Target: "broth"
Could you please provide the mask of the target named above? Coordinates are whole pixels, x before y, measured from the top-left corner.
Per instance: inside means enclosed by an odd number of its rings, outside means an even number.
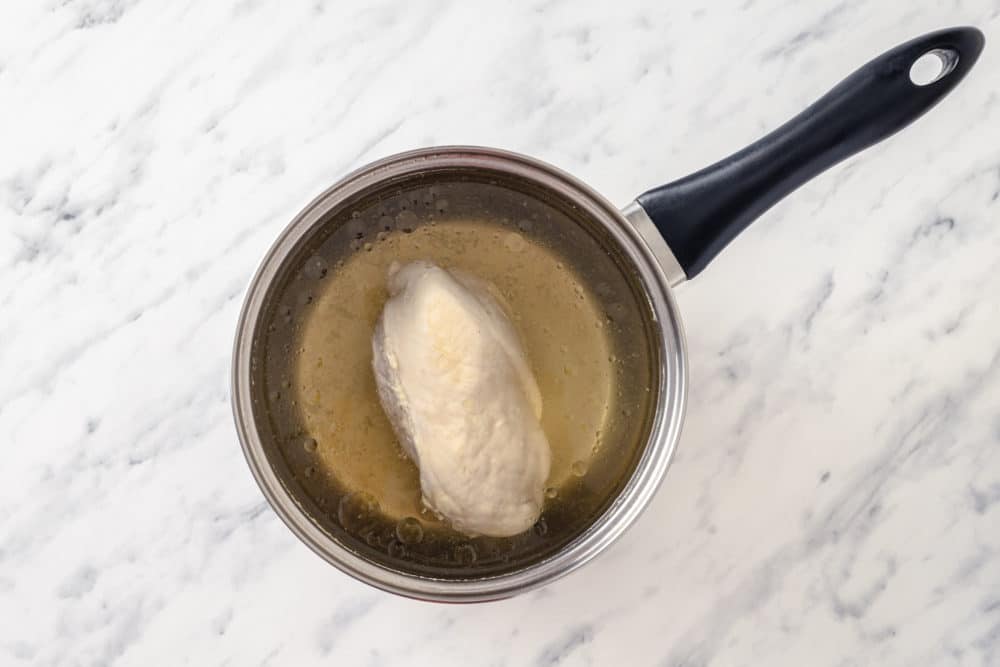
[[[572,271],[564,267],[558,256],[518,233],[484,221],[429,224],[407,233],[400,230],[385,232],[335,269],[315,298],[315,305],[304,322],[293,385],[305,429],[317,443],[315,467],[346,489],[371,493],[385,514],[397,520],[421,515],[421,496],[417,468],[404,454],[379,403],[371,365],[372,339],[376,322],[387,299],[386,276],[392,261],[429,260],[445,268],[460,269],[493,283],[504,296],[522,339],[543,398],[542,424],[552,452],[552,467],[547,487],[556,492],[574,472],[583,474],[598,446],[613,393],[611,349],[604,331],[605,319]],[[422,520],[434,520],[425,512]]]
[[[274,441],[284,463],[278,475],[315,521],[348,547],[392,567],[443,576],[474,570],[501,571],[550,552],[582,530],[614,496],[635,464],[655,397],[647,318],[633,288],[606,251],[557,208],[496,184],[458,181],[406,189],[358,203],[300,253],[297,269],[289,272],[272,301],[264,345],[264,401]],[[509,538],[470,537],[453,530],[421,505],[418,469],[404,454],[378,401],[371,364],[373,330],[387,298],[386,279],[390,262],[420,259],[472,274],[493,283],[504,296],[523,342],[543,398],[542,425],[553,453],[542,517],[531,531]]]

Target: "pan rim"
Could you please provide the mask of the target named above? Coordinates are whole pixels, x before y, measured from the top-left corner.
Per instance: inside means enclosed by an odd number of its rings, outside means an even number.
[[[446,602],[473,602],[501,599],[550,583],[592,560],[633,525],[659,487],[673,457],[681,431],[687,396],[687,359],[684,333],[669,281],[647,244],[620,211],[593,189],[571,175],[545,162],[509,151],[477,146],[445,146],[419,149],[390,156],[355,170],[320,194],[292,219],[268,250],[250,281],[239,317],[232,358],[231,393],[233,414],[239,440],[251,472],[272,508],[295,535],[323,559],[357,579],[388,592],[419,599]],[[388,568],[358,556],[327,535],[303,512],[273,471],[256,427],[251,402],[250,368],[252,348],[266,293],[289,254],[333,206],[386,180],[431,169],[464,167],[497,170],[550,189],[580,206],[594,219],[601,221],[636,269],[659,334],[656,343],[659,353],[658,398],[648,438],[636,467],[614,500],[592,524],[551,556],[518,570],[496,575],[458,580],[409,574]]]

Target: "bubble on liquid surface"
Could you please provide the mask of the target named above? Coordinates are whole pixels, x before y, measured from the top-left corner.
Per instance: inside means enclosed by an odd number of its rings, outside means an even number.
[[[543,536],[547,534],[548,528],[546,521],[544,517],[542,517],[534,524],[533,529],[534,533],[539,536]]]
[[[337,514],[338,520],[343,528],[350,533],[359,533],[364,529],[372,524],[378,515],[379,509],[377,501],[369,494],[360,492],[346,495],[340,501]]]
[[[610,316],[616,319],[622,318],[627,312],[627,308],[623,303],[619,302],[615,302],[610,305],[608,309]]]
[[[379,218],[379,226],[382,231],[387,232],[392,231],[395,227],[395,220],[391,217],[387,215],[384,215]]]
[[[305,477],[310,478],[314,476],[316,472],[316,468],[313,466],[309,466],[305,468],[304,473]]]
[[[328,271],[328,264],[321,256],[313,256],[308,259],[303,270],[303,274],[307,279],[316,280],[325,277]]]
[[[357,218],[353,218],[345,222],[343,229],[345,234],[350,238],[357,240],[363,239],[364,238],[369,227],[364,220]]]
[[[577,460],[573,463],[571,467],[572,474],[575,476],[580,477],[584,476],[586,472],[586,464],[582,461]]]
[[[318,447],[318,443],[316,439],[308,436],[303,439],[302,444],[304,450],[308,453],[313,453],[317,451]]]
[[[416,214],[409,210],[403,210],[396,217],[396,223],[398,228],[405,233],[411,233],[415,228],[418,222]]]
[[[557,497],[558,493],[557,488],[553,487],[546,488],[544,493],[546,498],[553,499]]]
[[[468,565],[472,564],[477,560],[478,556],[474,546],[470,544],[460,544],[453,549],[453,557],[456,562],[461,565]]]
[[[516,233],[508,233],[504,240],[504,244],[507,249],[512,252],[522,252],[526,246],[526,242],[520,234]]]
[[[521,219],[517,224],[518,229],[523,232],[527,232],[531,231],[534,225],[533,221],[529,219]]]
[[[407,517],[398,522],[395,528],[395,533],[399,542],[403,544],[415,544],[420,542],[423,538],[424,532],[421,523],[415,518],[411,517]]]
[[[389,556],[398,559],[404,559],[408,555],[408,551],[405,545],[399,541],[394,539],[389,542],[387,550]]]

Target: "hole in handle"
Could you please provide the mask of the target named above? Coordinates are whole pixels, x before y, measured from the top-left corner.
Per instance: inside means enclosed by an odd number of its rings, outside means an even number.
[[[949,49],[935,49],[925,53],[916,60],[911,66],[909,74],[911,82],[915,85],[920,86],[930,85],[940,80],[952,72],[958,63],[959,55],[956,51]]]

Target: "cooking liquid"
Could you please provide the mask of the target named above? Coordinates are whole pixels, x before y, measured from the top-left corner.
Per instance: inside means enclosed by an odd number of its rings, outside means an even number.
[[[306,430],[317,442],[317,470],[334,477],[345,488],[374,495],[383,513],[395,519],[420,516],[422,509],[418,469],[404,454],[379,403],[371,365],[373,330],[388,297],[385,280],[392,261],[428,260],[444,268],[459,269],[489,281],[499,289],[509,307],[513,323],[521,335],[543,399],[542,427],[551,446],[552,466],[547,486],[558,489],[573,473],[573,464],[585,468],[599,443],[611,400],[613,375],[610,346],[605,331],[605,319],[576,276],[550,251],[526,240],[521,233],[479,221],[441,223],[419,227],[410,232],[381,230],[382,237],[353,255],[332,272],[304,323],[294,385]]]
[[[305,490],[317,522],[332,532],[343,531],[366,555],[447,577],[449,571],[514,565],[573,537],[622,482],[634,457],[652,396],[641,331],[637,331],[625,281],[611,274],[594,289],[581,274],[611,260],[597,251],[575,267],[555,247],[572,244],[573,239],[545,237],[544,229],[563,230],[573,223],[552,221],[553,213],[526,212],[523,220],[511,216],[495,219],[460,210],[466,189],[488,187],[458,184],[445,190],[452,204],[435,188],[358,210],[339,232],[306,257],[300,271],[284,284],[268,328],[265,380],[268,411],[279,449],[290,470],[293,496]],[[502,294],[523,343],[543,399],[542,423],[553,457],[542,516],[531,531],[509,538],[476,537],[460,534],[422,505],[418,469],[405,455],[379,403],[371,364],[373,331],[388,296],[386,281],[389,264],[421,259],[466,272],[492,283]],[[469,191],[467,201],[475,201],[482,193]]]

